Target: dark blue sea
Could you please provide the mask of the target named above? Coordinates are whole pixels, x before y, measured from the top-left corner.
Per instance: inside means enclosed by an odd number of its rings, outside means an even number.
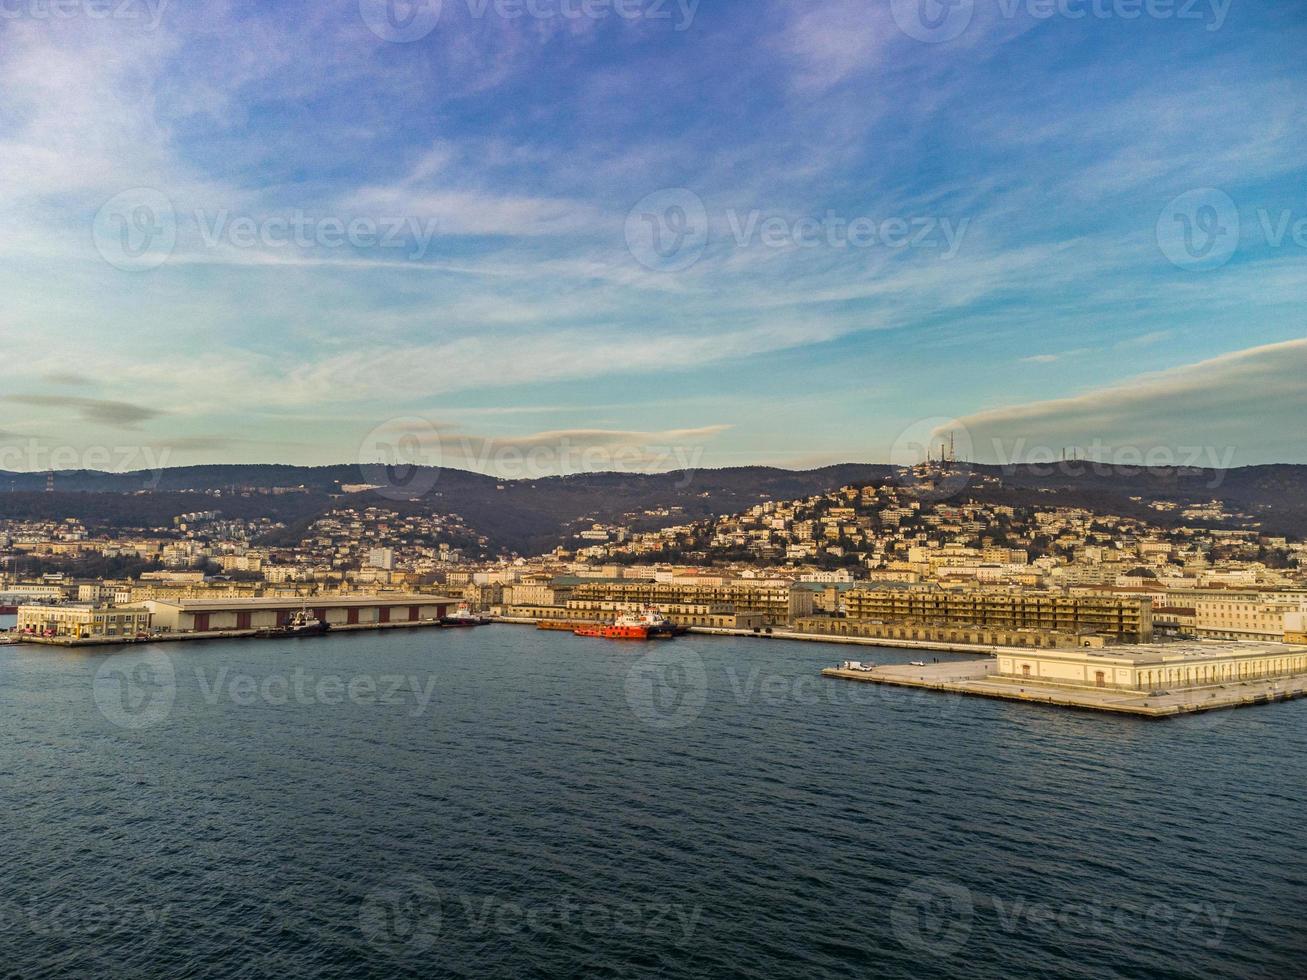
[[[758,639],[686,639],[650,646],[621,645],[510,626],[75,650],[0,646],[0,974],[34,977],[740,977],[807,980],[825,977],[1302,977],[1306,972],[1307,701],[1159,722],[821,679],[819,669],[851,654],[844,648]],[[900,663],[916,655],[867,649],[853,655]]]

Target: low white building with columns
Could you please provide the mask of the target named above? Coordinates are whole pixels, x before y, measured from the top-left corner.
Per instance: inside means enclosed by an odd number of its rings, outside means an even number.
[[[1209,686],[1307,674],[1307,643],[1193,642],[1106,648],[1101,650],[1073,649],[1000,649],[996,655],[998,666],[996,676],[1007,679],[1077,687],[1112,688],[1142,692]]]

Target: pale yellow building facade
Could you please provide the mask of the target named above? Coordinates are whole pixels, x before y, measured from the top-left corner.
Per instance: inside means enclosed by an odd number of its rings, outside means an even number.
[[[97,637],[113,638],[132,637],[149,632],[151,625],[151,613],[147,608],[141,607],[88,604],[30,605],[19,607],[17,617],[17,631],[36,636],[82,639]]]
[[[1080,687],[1113,688],[1144,692],[1234,683],[1307,674],[1307,645],[1272,643],[1195,643],[1160,644],[1100,651],[1078,650],[999,650],[997,676],[1009,679]]]

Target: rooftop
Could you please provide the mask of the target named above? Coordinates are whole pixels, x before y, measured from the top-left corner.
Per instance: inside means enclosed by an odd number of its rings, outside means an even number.
[[[1218,641],[1219,640],[1143,644],[1099,650],[1083,649],[1042,649],[1005,651],[1043,658],[1054,658],[1072,661],[1090,661],[1114,663],[1131,666],[1215,661],[1238,657],[1307,654],[1307,645],[1270,642]]]

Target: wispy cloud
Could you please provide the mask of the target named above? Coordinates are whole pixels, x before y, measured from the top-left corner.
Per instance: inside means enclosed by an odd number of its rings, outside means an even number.
[[[140,423],[165,415],[163,411],[126,402],[57,395],[7,395],[2,398],[10,402],[35,407],[73,410],[78,418],[88,423],[135,429]]]
[[[1243,464],[1307,457],[1307,438],[1298,422],[1307,418],[1307,387],[1300,382],[1307,368],[1307,337],[1233,352],[1199,362],[1141,376],[1069,397],[992,409],[960,419],[983,462],[1008,462],[1067,447],[1131,448],[1145,455],[1152,450],[1204,447],[1229,451],[1228,458]]]
[[[438,401],[552,430],[662,433],[698,425],[679,405],[711,391],[719,459],[833,457],[840,448],[761,403],[791,404],[801,390],[831,430],[862,434],[882,407],[842,395],[849,383],[896,386],[896,409],[914,417],[969,414],[1007,402],[1050,405],[1095,377],[1105,392],[1187,360],[1292,337],[1307,276],[1298,248],[1258,241],[1258,208],[1300,210],[1307,80],[1298,66],[1307,24],[1296,5],[1250,0],[1216,32],[1182,20],[1004,17],[993,4],[977,4],[968,30],[948,44],[922,43],[902,31],[889,4],[849,0],[704,4],[684,31],[671,22],[513,17],[446,2],[436,31],[415,44],[387,44],[366,28],[355,0],[296,6],[171,3],[155,28],[113,18],[0,18],[0,284],[6,352],[26,369],[7,379],[8,404],[43,410],[35,429],[68,445],[85,438],[88,425],[143,426],[166,404],[179,452],[241,460],[283,451],[321,462],[351,457],[355,446],[325,419],[405,415]],[[1156,220],[1175,195],[1203,186],[1223,187],[1239,205],[1244,234],[1234,260],[1211,275],[1180,271],[1158,251]],[[132,188],[154,188],[175,206],[177,241],[162,266],[137,274],[108,265],[94,246],[91,221],[107,199]],[[966,224],[955,254],[915,247],[739,243],[731,226],[753,213],[790,231],[814,220]],[[677,273],[651,270],[629,247],[627,220],[636,201],[678,187],[702,200],[709,235],[700,257]],[[388,217],[430,222],[435,232],[425,251],[266,244],[259,233],[297,211],[325,221]],[[1251,447],[1296,408],[1292,396],[1259,407],[1230,393],[1220,438]],[[203,240],[195,215],[250,223],[253,244]],[[1157,403],[1149,438],[1179,439],[1196,421]],[[70,349],[98,367],[86,380],[65,368]],[[676,243],[688,215],[671,211],[660,243]],[[96,399],[47,401],[56,385]]]

